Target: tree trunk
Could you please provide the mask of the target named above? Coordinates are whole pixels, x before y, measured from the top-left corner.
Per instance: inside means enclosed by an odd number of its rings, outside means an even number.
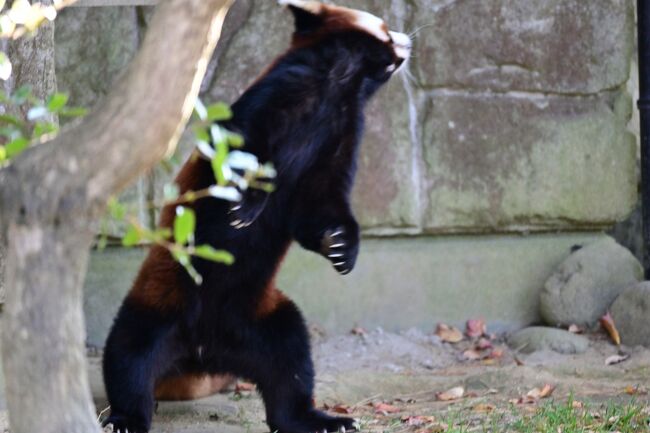
[[[79,123],[63,130],[53,141],[30,149],[22,154],[7,168],[0,170],[0,236],[6,244],[6,304],[2,327],[2,348],[10,421],[13,433],[87,433],[99,431],[91,399],[86,370],[82,305],[82,287],[96,219],[104,211],[106,200],[148,170],[168,151],[174,148],[192,110],[207,63],[219,36],[225,14],[232,0],[168,0],[159,5],[141,49],[126,73],[103,103]]]
[[[41,26],[33,38],[24,37],[11,42],[6,40],[2,41],[2,51],[7,52],[12,62],[13,70],[11,77],[4,82],[5,93],[10,94],[17,88],[27,85],[31,87],[33,95],[40,99],[44,99],[57,91],[55,68],[54,35],[55,27],[53,22],[47,22]],[[6,296],[4,284],[4,269],[6,260],[3,245],[0,243],[0,304],[4,304]],[[41,0],[42,4],[51,4],[51,0]],[[27,113],[23,112],[14,114],[24,117]]]

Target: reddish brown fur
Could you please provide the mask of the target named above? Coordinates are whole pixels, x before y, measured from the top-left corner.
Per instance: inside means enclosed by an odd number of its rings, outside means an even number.
[[[135,304],[153,308],[157,311],[166,312],[177,310],[183,306],[182,283],[177,276],[181,275],[180,266],[167,249],[161,246],[153,246],[144,262],[129,294],[126,298]],[[175,180],[181,193],[202,188],[213,182],[209,178],[209,163],[194,152],[179,173]],[[175,205],[169,205],[164,207],[161,213],[160,228],[172,228],[175,215]]]
[[[179,309],[182,307],[184,300],[178,277],[180,273],[180,266],[173,258],[168,250],[161,246],[153,246],[143,264],[131,290],[127,296],[127,300],[136,304],[150,308],[164,313]]]
[[[155,399],[161,401],[181,401],[197,399],[209,396],[229,388],[235,381],[235,377],[228,375],[205,375],[185,374],[185,375],[163,378],[157,382],[155,390]]]
[[[282,258],[279,262],[271,279],[265,288],[257,303],[255,311],[255,318],[263,318],[269,315],[278,309],[282,305],[290,301],[288,297],[276,287],[276,277],[281,265],[288,250],[287,246],[287,250]]]

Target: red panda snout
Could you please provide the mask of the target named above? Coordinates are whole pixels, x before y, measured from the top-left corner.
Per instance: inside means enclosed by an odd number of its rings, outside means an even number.
[[[412,48],[412,42],[409,36],[403,33],[388,31],[391,38],[391,42],[396,56],[404,61],[410,57]]]

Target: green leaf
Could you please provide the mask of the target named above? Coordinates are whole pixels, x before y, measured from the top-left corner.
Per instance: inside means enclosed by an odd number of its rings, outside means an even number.
[[[176,207],[176,217],[174,221],[174,239],[177,244],[186,245],[193,236],[196,224],[196,218],[193,210],[182,206]]]
[[[26,149],[29,145],[29,140],[23,137],[20,137],[6,144],[5,146],[7,157],[10,159],[14,157]]]
[[[215,121],[223,121],[232,118],[232,112],[230,108],[227,104],[220,102],[207,107],[207,120],[214,122]]]
[[[99,238],[97,244],[97,249],[100,251],[104,250],[107,246],[108,242],[108,238],[106,234],[102,234]]]
[[[225,186],[228,182],[228,178],[227,180],[224,171],[224,166],[226,162],[228,155],[229,148],[225,142],[221,141],[222,142],[217,142],[215,148],[216,152],[211,162],[212,168],[216,178],[218,185]]]
[[[15,116],[7,114],[0,114],[0,122],[8,124],[13,125],[19,128],[23,126],[23,122],[22,122]]]
[[[65,107],[58,111],[59,116],[64,117],[82,117],[86,115],[88,111],[86,108],[80,107]]]
[[[56,124],[49,122],[37,122],[34,127],[33,134],[33,139],[38,139],[45,135],[57,132],[59,128]]]
[[[136,245],[141,241],[141,236],[139,231],[134,225],[130,225],[125,235],[122,240],[123,246],[127,247],[131,247]]]
[[[174,258],[183,266],[194,281],[197,285],[201,285],[203,280],[202,276],[198,272],[191,263],[190,256],[188,252],[184,249],[176,248],[171,251]]]
[[[120,220],[120,221],[124,219],[126,214],[126,209],[125,205],[119,202],[115,197],[111,197],[108,202],[109,211],[113,219]]]
[[[234,148],[239,148],[243,147],[244,143],[244,139],[242,135],[234,133],[229,133],[227,137],[229,145]]]
[[[167,228],[158,228],[155,232],[156,236],[164,240],[168,240],[172,237],[172,233],[171,229]]]
[[[68,94],[60,93],[55,93],[48,98],[46,105],[47,110],[53,113],[57,113],[66,105],[69,98]]]
[[[5,147],[0,145],[0,162],[6,161],[8,159],[7,154]]]
[[[204,126],[200,125],[195,125],[193,128],[195,135],[196,139],[200,141],[209,142],[210,142],[210,136],[207,130]]]
[[[228,265],[232,265],[234,262],[234,256],[230,253],[226,251],[222,250],[215,250],[212,246],[208,245],[202,245],[196,247],[194,251],[194,255],[201,258],[215,262],[222,263]]]

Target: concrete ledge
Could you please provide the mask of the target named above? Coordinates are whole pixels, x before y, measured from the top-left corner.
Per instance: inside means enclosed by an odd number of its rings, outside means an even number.
[[[323,258],[293,246],[278,280],[279,287],[292,297],[303,311],[308,321],[318,323],[333,332],[345,332],[357,324],[368,328],[381,326],[392,331],[416,326],[429,331],[440,321],[460,325],[469,318],[481,317],[487,320],[491,330],[510,330],[539,321],[539,290],[554,268],[567,257],[573,245],[589,243],[601,238],[601,233],[580,233],[519,236],[424,237],[414,238],[364,239],[357,267],[350,276],[340,277]],[[145,254],[144,250],[109,249],[92,254],[86,285],[85,307],[89,344],[102,346],[111,323],[122,298],[128,289]]]

